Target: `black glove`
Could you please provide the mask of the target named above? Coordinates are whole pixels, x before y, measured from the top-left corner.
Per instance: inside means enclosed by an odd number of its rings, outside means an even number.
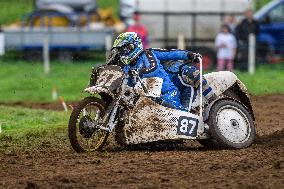
[[[199,58],[202,58],[201,54],[197,53],[189,52],[188,55],[188,60],[192,63],[196,63],[194,64],[200,63]]]
[[[137,75],[138,73],[135,69],[131,69],[128,71],[128,75],[131,77],[133,77]]]

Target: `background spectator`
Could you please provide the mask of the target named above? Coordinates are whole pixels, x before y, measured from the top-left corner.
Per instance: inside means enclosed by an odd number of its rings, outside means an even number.
[[[231,33],[233,33],[235,35],[237,23],[234,15],[227,15],[225,19],[225,20],[224,24],[228,25],[228,26],[230,29]]]
[[[148,37],[148,32],[146,27],[140,22],[141,18],[140,14],[136,12],[133,17],[134,19],[135,24],[134,22],[134,24],[129,26],[127,30],[129,32],[136,32],[138,35],[142,40],[143,46],[145,49],[148,48],[149,44]]]
[[[236,30],[236,37],[238,41],[238,53],[239,55],[238,60],[239,58],[238,68],[242,70],[246,70],[248,65],[248,46],[249,34],[253,33],[253,34],[257,35],[259,32],[259,23],[255,20],[253,18],[253,12],[251,9],[247,9],[245,13],[245,17],[237,27]]]
[[[217,48],[217,70],[220,71],[224,70],[225,65],[229,71],[233,71],[234,65],[233,61],[236,53],[236,40],[234,36],[230,31],[230,29],[228,25],[222,25],[221,30],[221,31],[216,37],[215,41],[215,45]]]
[[[253,11],[251,9],[247,9],[245,13],[245,17],[237,27],[236,30],[236,36],[239,41],[244,43],[248,43],[248,38],[249,34],[253,33],[253,34],[257,35],[259,31],[259,23],[255,20],[253,18]]]

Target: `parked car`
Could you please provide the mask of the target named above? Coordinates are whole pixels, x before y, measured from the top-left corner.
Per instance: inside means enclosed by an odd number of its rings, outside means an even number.
[[[257,21],[259,21],[260,25],[260,32],[258,36],[257,37],[257,41],[259,45],[259,51],[261,51],[257,53],[267,56],[278,55],[283,56],[284,54],[284,0],[274,0],[269,3],[257,12],[254,16]]]

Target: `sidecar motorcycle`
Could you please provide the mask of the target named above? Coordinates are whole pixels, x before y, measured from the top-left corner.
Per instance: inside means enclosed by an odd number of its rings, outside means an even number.
[[[83,99],[74,108],[71,114],[68,127],[68,133],[71,144],[74,150],[79,153],[83,152],[101,150],[104,146],[110,133],[114,132],[115,139],[119,145],[131,145],[149,143],[162,141],[173,141],[196,140],[204,146],[209,147],[213,147],[235,149],[245,148],[251,145],[254,140],[256,132],[254,121],[254,115],[246,87],[237,77],[234,73],[226,71],[209,73],[204,75],[210,85],[213,89],[218,98],[209,104],[202,96],[202,76],[200,83],[200,89],[195,89],[191,87],[188,104],[188,111],[183,111],[166,107],[161,104],[159,100],[161,93],[162,82],[160,78],[151,78],[141,79],[135,70],[131,75],[125,74],[119,66],[113,65],[104,65],[92,70],[89,86],[84,91],[91,95]],[[128,77],[134,77],[136,84],[134,88],[127,85]],[[200,57],[200,75],[202,75],[202,60]]]

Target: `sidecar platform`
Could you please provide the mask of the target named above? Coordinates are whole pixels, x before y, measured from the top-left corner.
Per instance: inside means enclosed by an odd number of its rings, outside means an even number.
[[[201,117],[191,113],[165,107],[158,104],[146,97],[141,97],[134,108],[130,110],[128,116],[127,114],[126,122],[123,128],[122,134],[124,143],[127,144],[135,144],[151,142],[163,140],[190,139],[204,139],[208,137],[206,133],[204,133],[204,123]]]

